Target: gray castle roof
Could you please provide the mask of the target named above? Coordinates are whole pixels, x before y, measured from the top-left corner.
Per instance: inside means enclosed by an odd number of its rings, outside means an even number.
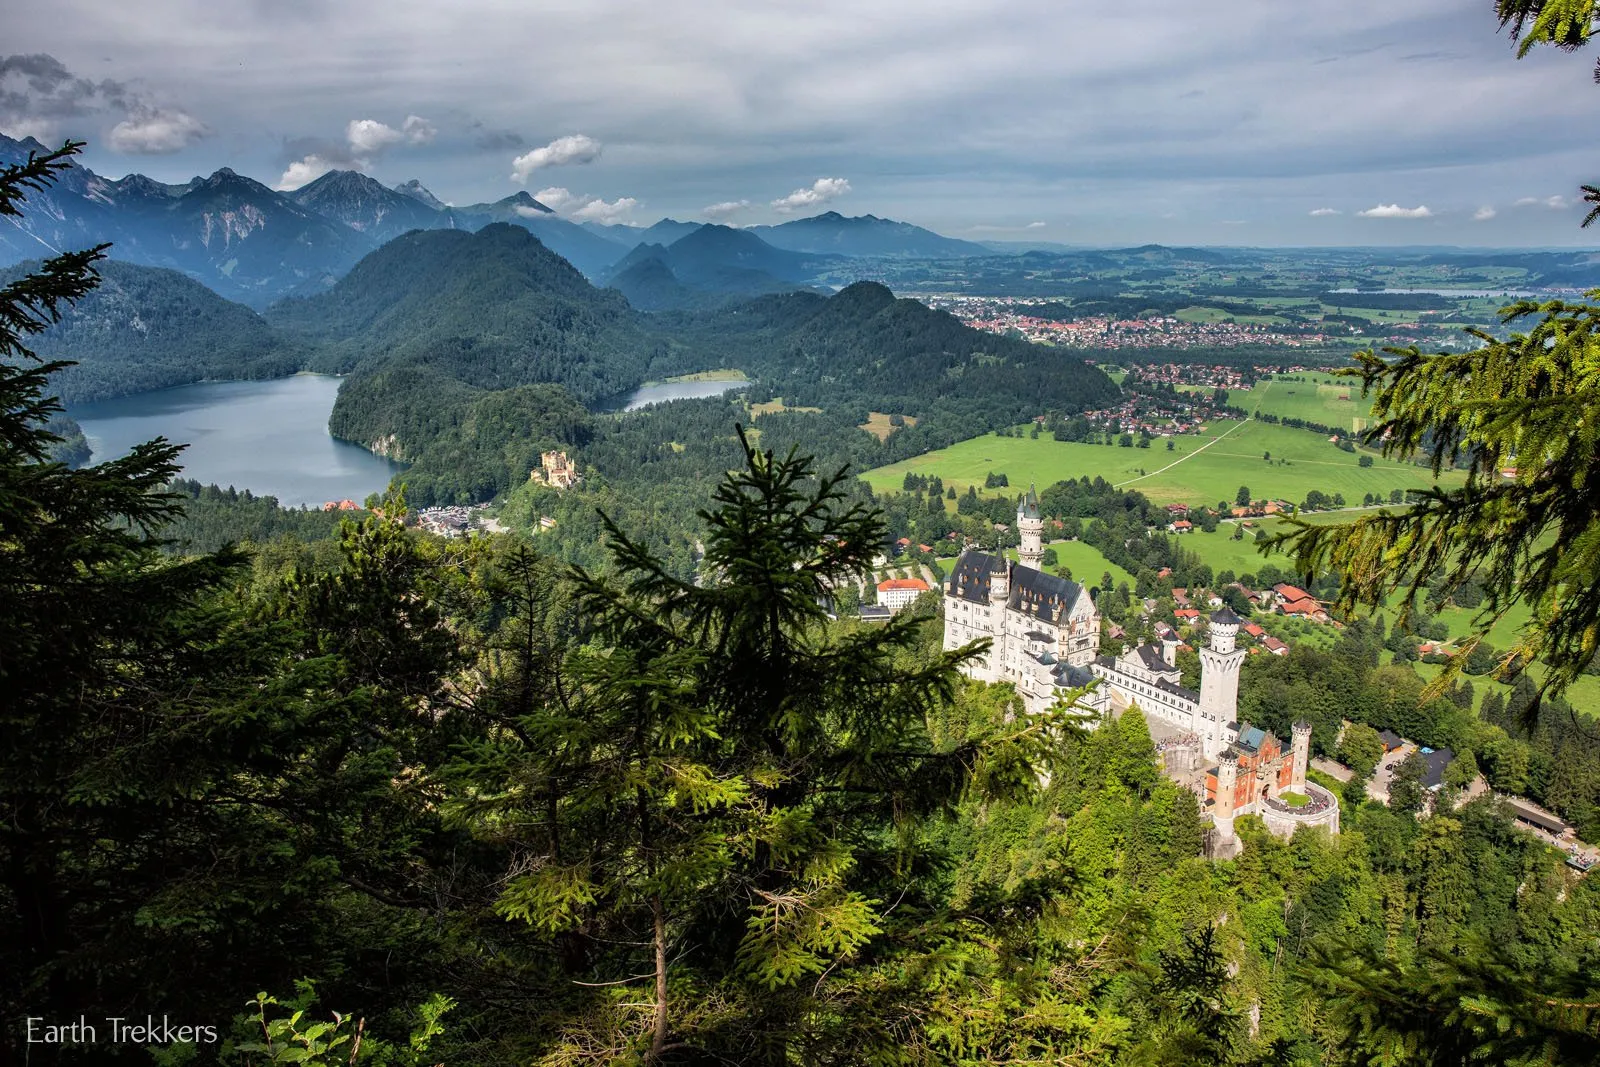
[[[1025,566],[1011,566],[1010,571],[1010,586],[1007,608],[1056,626],[1071,608],[1082,589],[1078,584]],[[957,559],[945,587],[947,594],[975,603],[988,604],[991,573],[1005,573],[1008,565],[1003,556],[969,550]]]
[[[1210,621],[1215,624],[1238,626],[1242,624],[1244,620],[1239,616],[1225,603],[1221,608],[1210,616]]]

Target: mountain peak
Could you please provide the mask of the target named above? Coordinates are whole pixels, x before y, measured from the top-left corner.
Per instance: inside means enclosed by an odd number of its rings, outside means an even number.
[[[523,190],[499,202],[514,207],[524,207],[531,208],[544,213],[554,214],[552,209],[541,203],[528,193]]]
[[[414,178],[394,186],[394,191],[410,197],[436,210],[445,210],[446,205],[421,184],[420,180]]]

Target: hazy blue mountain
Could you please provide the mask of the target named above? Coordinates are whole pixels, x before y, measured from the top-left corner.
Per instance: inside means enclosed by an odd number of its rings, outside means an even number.
[[[430,207],[419,199],[383,185],[365,174],[351,170],[334,170],[288,194],[291,200],[328,218],[341,222],[380,244],[413,229],[450,228],[454,219],[443,211]]]
[[[847,217],[831,211],[821,215],[772,226],[754,226],[747,229],[775,247],[792,251],[860,257],[945,258],[992,255],[990,250],[976,243],[946,237],[915,225],[871,216]]]
[[[665,218],[638,233],[637,240],[642,243],[652,243],[668,246],[699,229],[706,224],[693,222],[684,222]]]
[[[113,259],[179,270],[228,298],[261,307],[289,291],[329,284],[371,248],[371,239],[227,168],[181,185],[167,185],[137,174],[112,182],[75,163],[48,190],[30,196],[24,216],[0,231],[0,266],[64,250],[109,242]],[[0,164],[19,163],[31,152],[44,153],[45,147],[32,139],[17,141],[0,135]]]
[[[774,248],[749,232],[718,225],[695,226],[689,233],[667,246],[657,243],[641,243],[605,272],[608,285],[621,291],[637,309],[653,311],[712,307],[734,298],[795,291],[818,272],[817,258]]]
[[[524,218],[555,215],[552,209],[537,200],[525,191],[520,192],[491,203],[482,203],[460,207],[455,209],[463,214],[483,217],[489,221],[516,222]]]

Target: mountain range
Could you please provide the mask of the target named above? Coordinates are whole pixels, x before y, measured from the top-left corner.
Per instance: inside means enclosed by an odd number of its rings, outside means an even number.
[[[647,228],[568,221],[524,191],[493,202],[450,207],[414,179],[391,188],[358,171],[332,171],[293,191],[280,192],[228,168],[174,186],[135,173],[114,181],[73,163],[49,189],[31,196],[23,217],[0,229],[0,268],[72,248],[109,242],[113,259],[180,271],[228,298],[262,310],[280,298],[324,292],[367,253],[412,230],[477,230],[496,222],[521,226],[591,279],[620,276],[619,263],[641,244],[670,248],[706,226],[666,218]],[[867,216],[851,218],[831,213],[774,226],[738,230],[712,225],[706,248],[689,247],[666,261],[671,283],[653,266],[621,283],[641,295],[651,284],[674,297],[653,302],[660,307],[687,307],[705,299],[793,288],[808,279],[798,259],[784,259],[780,252],[840,258],[985,255],[989,250],[903,223]],[[47,148],[32,137],[16,140],[0,133],[0,165],[19,163]],[[626,266],[656,256],[646,251]]]

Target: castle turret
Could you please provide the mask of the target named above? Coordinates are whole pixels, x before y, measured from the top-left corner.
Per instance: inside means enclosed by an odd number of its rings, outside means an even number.
[[[1176,654],[1181,642],[1175,634],[1169,633],[1161,639],[1162,657],[1165,663],[1170,667],[1176,667]]]
[[[1200,649],[1201,677],[1199,712],[1208,719],[1206,733],[1208,738],[1221,736],[1208,728],[1235,721],[1240,670],[1245,654],[1244,649],[1236,647],[1236,635],[1242,619],[1226,605],[1210,617],[1208,647]]]
[[[1291,790],[1304,794],[1306,781],[1312,726],[1303,719],[1292,724],[1292,773]]]
[[[1220,837],[1229,838],[1233,837],[1233,823],[1237,785],[1238,763],[1237,755],[1231,748],[1221,754],[1216,773],[1217,785],[1212,812],[1213,822]]]
[[[1035,570],[1041,569],[1043,550],[1042,543],[1043,523],[1039,510],[1039,503],[1034,487],[1032,483],[1019,505],[1017,517],[1020,541],[1019,563]]]

